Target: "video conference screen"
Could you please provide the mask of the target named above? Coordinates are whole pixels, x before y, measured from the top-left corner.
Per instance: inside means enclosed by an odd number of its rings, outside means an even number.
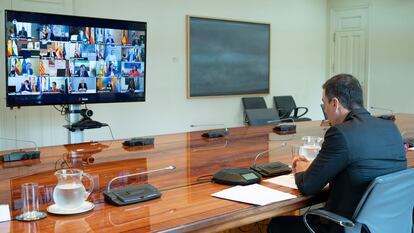
[[[14,11],[6,10],[6,64],[7,106],[52,105],[91,103],[99,103],[145,101],[146,53],[146,23],[83,17]]]

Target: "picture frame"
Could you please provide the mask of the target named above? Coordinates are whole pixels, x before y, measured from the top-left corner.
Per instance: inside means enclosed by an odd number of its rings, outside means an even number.
[[[187,16],[187,98],[236,95],[259,94],[269,94],[270,80],[270,24],[264,23],[240,21],[192,16]]]

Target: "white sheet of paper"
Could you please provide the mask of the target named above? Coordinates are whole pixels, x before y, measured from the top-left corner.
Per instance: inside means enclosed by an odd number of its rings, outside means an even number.
[[[414,147],[410,147],[412,148],[408,148],[408,150],[413,151],[414,151]]]
[[[11,220],[10,215],[9,205],[5,204],[1,204],[0,207],[0,222],[10,221]]]
[[[254,184],[246,186],[237,186],[233,187],[211,194],[212,196],[220,198],[252,204],[259,205],[266,205],[275,202],[296,198],[296,196],[288,193],[283,192],[273,189],[257,184]]]
[[[279,176],[265,180],[264,181],[264,182],[268,182],[274,184],[283,186],[288,187],[294,189],[298,189],[298,188],[295,182],[295,178],[293,174],[287,174],[289,175],[285,175]]]

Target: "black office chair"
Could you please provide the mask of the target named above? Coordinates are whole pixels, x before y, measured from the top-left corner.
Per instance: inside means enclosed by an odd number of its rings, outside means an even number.
[[[311,233],[315,232],[307,222],[307,215],[317,215],[341,226],[344,228],[345,233],[360,233],[363,228],[365,232],[376,233],[403,232],[413,232],[413,216],[414,200],[413,196],[414,190],[414,168],[401,171],[378,177],[372,181],[359,203],[351,219],[346,218],[325,210],[317,209],[305,213],[304,218],[305,224]]]
[[[244,113],[245,123],[249,125],[248,119],[246,114],[246,110],[251,109],[267,109],[267,106],[265,101],[263,97],[242,97],[242,102],[244,110]]]
[[[291,118],[295,120],[296,121],[311,121],[311,119],[303,116],[308,112],[308,108],[304,107],[297,107],[295,102],[292,96],[274,96],[274,100],[276,109],[278,110],[280,119]],[[301,108],[304,112],[302,114],[298,115]]]
[[[320,104],[324,117],[325,120],[328,120],[326,113],[324,109],[324,104]]]
[[[280,122],[280,118],[279,118],[277,110],[272,108],[271,109],[263,108],[261,109],[246,109],[245,111],[247,124],[251,126],[257,125],[276,124]]]
[[[242,100],[243,105],[244,109],[244,110],[249,109],[266,109],[267,107],[266,103],[263,97],[243,97]]]

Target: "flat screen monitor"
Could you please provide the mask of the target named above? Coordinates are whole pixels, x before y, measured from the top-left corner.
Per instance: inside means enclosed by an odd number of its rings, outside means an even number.
[[[50,14],[5,10],[6,69],[6,98],[8,107],[42,105],[55,105],[145,101],[146,67],[146,42],[147,26],[146,22],[141,22],[107,19]]]

